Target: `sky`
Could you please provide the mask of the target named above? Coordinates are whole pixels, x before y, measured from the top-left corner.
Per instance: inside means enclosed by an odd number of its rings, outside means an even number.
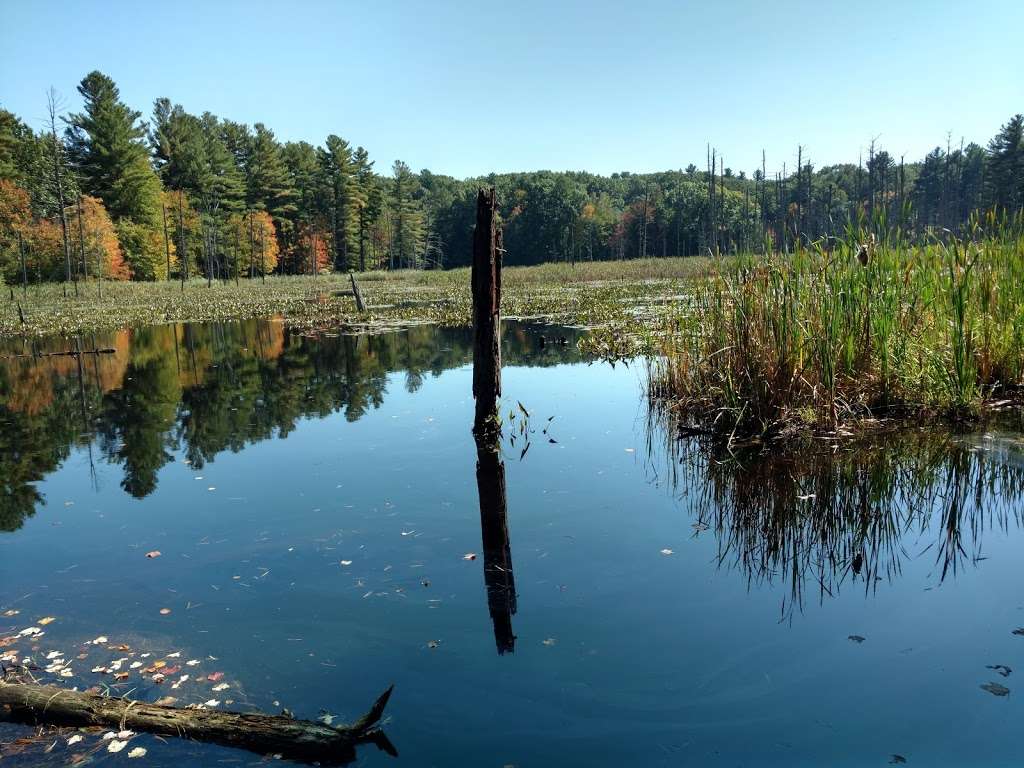
[[[413,167],[460,177],[537,169],[642,172],[706,165],[707,144],[717,147],[727,167],[752,173],[766,149],[768,173],[795,165],[798,145],[816,166],[856,160],[873,139],[895,156],[915,160],[948,139],[987,142],[1012,114],[1024,111],[1023,0],[868,0],[833,2],[829,0],[520,0],[504,2],[365,0],[359,2],[228,0],[157,2],[0,0],[0,104],[37,129],[43,125],[48,87],[54,86],[71,112],[81,106],[75,85],[94,68],[114,78],[124,101],[148,118],[155,97],[167,97],[189,110],[271,127],[280,139],[321,143],[331,132],[366,148],[384,173],[397,158]]]

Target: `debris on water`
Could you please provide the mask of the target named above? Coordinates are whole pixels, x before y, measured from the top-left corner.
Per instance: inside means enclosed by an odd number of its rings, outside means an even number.
[[[980,688],[996,696],[1004,697],[1009,695],[1010,689],[996,682],[991,682],[980,685]]]
[[[667,556],[674,554],[673,550],[668,548],[664,548],[660,550],[660,554]]]
[[[154,559],[159,557],[163,554],[158,550],[152,550],[154,551],[147,552],[145,556],[148,559]]]
[[[162,615],[168,615],[172,612],[171,609],[167,608],[161,608],[158,612]]]
[[[438,648],[441,642],[440,640],[431,640],[427,642],[427,647],[430,649],[434,649]]]
[[[858,644],[863,643],[866,639],[865,637],[858,635],[848,635],[848,640]]]
[[[467,561],[471,561],[476,559],[477,555],[474,553],[466,553],[463,557],[462,559]]]
[[[1012,634],[1015,635],[1020,636],[1024,636],[1024,627],[1020,628],[1018,628],[1014,630],[1013,630]]]
[[[554,646],[558,641],[554,638],[547,638],[541,642],[542,644],[549,647]]]
[[[1012,669],[1005,665],[999,664],[994,665],[986,665],[987,669],[993,670],[1005,678],[1009,676],[1012,672]]]
[[[142,747],[136,747],[129,752],[128,755],[129,758],[139,758],[143,757],[147,754],[147,750]]]
[[[907,764],[907,759],[903,756],[895,753],[890,756],[889,764]]]

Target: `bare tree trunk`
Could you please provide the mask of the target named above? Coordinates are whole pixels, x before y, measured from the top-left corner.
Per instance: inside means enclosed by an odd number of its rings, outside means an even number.
[[[476,403],[474,430],[478,435],[497,429],[497,401],[501,394],[501,351],[500,336],[501,270],[503,254],[501,229],[497,227],[497,209],[495,189],[480,189],[478,193],[476,223],[473,240],[473,259],[471,271],[471,281],[473,301],[474,341],[473,393]]]
[[[61,171],[61,150],[56,130],[56,121],[57,99],[55,91],[51,88],[48,97],[48,107],[51,131],[54,181],[60,213],[63,247],[66,265],[66,282],[64,288],[64,295],[66,296],[66,283],[72,281],[70,248],[68,234],[66,208]],[[75,296],[79,294],[76,280],[74,286]]]

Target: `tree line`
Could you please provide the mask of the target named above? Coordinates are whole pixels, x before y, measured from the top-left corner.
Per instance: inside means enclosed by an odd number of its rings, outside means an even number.
[[[53,90],[48,98],[48,125],[36,132],[10,111],[0,109],[0,273],[8,284],[60,279],[75,285],[82,278],[154,280],[202,277],[208,280],[345,270],[439,268],[468,265],[477,187],[484,185],[497,188],[509,264],[702,254],[779,248],[841,234],[850,226],[898,227],[906,236],[921,237],[936,229],[959,230],[981,209],[1016,215],[1024,208],[1024,116],[1013,115],[986,145],[947,142],[915,162],[897,158],[873,142],[859,162],[817,167],[799,146],[794,167],[768,174],[766,155],[754,173],[736,172],[709,146],[704,167],[644,174],[541,171],[492,175],[461,180],[424,169],[417,174],[401,159],[381,174],[366,150],[332,133],[317,147],[305,141],[280,142],[263,122],[249,126],[205,112],[196,116],[165,97],[155,100],[150,120],[123,102],[114,80],[94,70],[79,83],[83,111],[63,115]]]

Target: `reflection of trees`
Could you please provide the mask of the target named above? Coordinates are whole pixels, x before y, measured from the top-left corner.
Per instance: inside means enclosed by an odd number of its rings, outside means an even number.
[[[987,528],[1005,529],[1024,523],[1020,500],[1024,494],[1024,465],[1008,458],[998,439],[983,440],[917,430],[863,441],[840,450],[731,454],[694,440],[670,441],[669,459],[674,487],[693,505],[697,533],[709,528],[717,538],[719,565],[740,569],[751,583],[789,584],[789,594],[783,605],[784,616],[802,607],[806,590],[816,591],[820,600],[837,593],[843,584],[858,582],[866,592],[899,576],[907,558],[932,556],[938,581],[982,558],[982,537]]]
[[[418,326],[400,332],[361,336],[337,335],[312,338],[286,329],[280,323],[254,320],[234,323],[151,327],[83,339],[83,348],[112,348],[115,354],[89,356],[80,368],[75,357],[3,358],[0,362],[0,529],[16,529],[42,499],[33,485],[67,458],[72,444],[87,445],[97,435],[107,460],[124,465],[123,489],[139,498],[155,490],[158,472],[180,447],[197,469],[224,450],[238,451],[253,442],[287,436],[302,418],[321,418],[341,410],[351,422],[383,404],[390,373],[405,372],[405,389],[416,392],[427,378],[471,361],[471,330]],[[507,324],[504,355],[509,364],[550,365],[581,360],[575,341],[579,334],[563,331],[571,344],[538,349],[537,331],[522,325]],[[75,341],[55,339],[40,346],[41,351],[75,349]],[[21,343],[9,343],[0,353],[13,355],[26,352]]]

